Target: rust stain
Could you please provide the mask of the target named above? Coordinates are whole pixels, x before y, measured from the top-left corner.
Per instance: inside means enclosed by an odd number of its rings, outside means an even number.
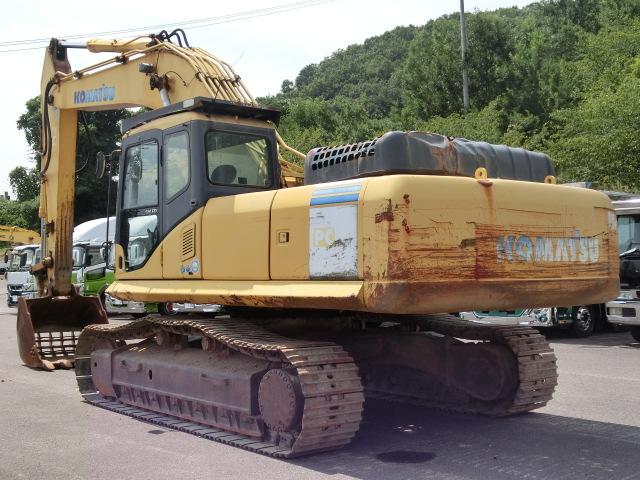
[[[406,206],[407,204],[407,207],[410,203],[410,198],[409,194],[404,194],[403,197]]]
[[[468,238],[462,240],[459,245],[459,248],[475,248],[476,244],[476,239],[474,238]]]
[[[384,221],[388,221],[390,222],[394,220],[394,216],[392,212],[390,212],[384,211],[386,212],[382,212],[375,214],[375,223],[380,223]]]
[[[392,207],[391,199],[387,199],[387,206],[385,210],[381,212],[375,214],[375,223],[380,223],[383,221],[388,221],[390,222],[394,220],[393,208]]]

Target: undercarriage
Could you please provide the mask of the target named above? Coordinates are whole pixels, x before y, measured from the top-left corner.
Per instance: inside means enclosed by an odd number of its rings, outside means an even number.
[[[528,411],[546,405],[556,385],[556,358],[543,337],[530,327],[473,326],[450,315],[404,318],[399,322],[354,318],[351,324],[367,328],[339,328],[321,331],[299,327],[308,323],[309,318],[269,318],[257,323],[241,318],[197,319],[188,316],[165,318],[149,317],[124,325],[91,325],[84,329],[77,343],[75,365],[78,384],[83,397],[94,405],[147,421],[268,455],[287,458],[338,448],[349,443],[359,429],[365,397],[398,401],[457,411],[501,416]]]

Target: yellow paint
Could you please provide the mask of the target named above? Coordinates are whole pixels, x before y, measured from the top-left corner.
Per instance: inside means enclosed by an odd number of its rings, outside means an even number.
[[[278,192],[273,202],[271,214],[271,237],[270,264],[271,278],[275,280],[300,280],[309,278],[309,205],[314,186],[301,187],[284,189]],[[289,232],[289,243],[278,243],[278,232]]]
[[[0,241],[12,243],[31,244],[39,244],[41,240],[39,233],[34,231],[15,226],[10,226],[0,225]]]
[[[202,227],[202,215],[205,208],[200,208],[195,212],[172,229],[162,242],[163,261],[162,268],[163,273],[161,277],[167,279],[196,278],[202,278],[202,241],[201,237]],[[182,254],[183,250],[183,234],[192,226],[195,231],[194,239],[195,249],[194,248],[195,255],[184,258]],[[198,261],[200,266],[199,271],[195,273],[182,267],[190,266],[194,259]]]
[[[311,304],[321,304],[326,308],[356,310],[363,308],[362,289],[362,282],[356,281],[327,282],[321,281],[248,281],[174,280],[170,282],[159,280],[117,280],[108,289],[109,294],[125,300],[140,300],[153,302],[166,301],[185,301],[195,303],[220,303],[228,305],[244,305],[269,306],[283,308],[303,308]]]
[[[493,179],[490,183],[482,183],[473,179],[457,177],[397,175],[372,178],[368,183],[362,211],[365,296],[368,309],[381,312],[420,313],[552,305],[595,303],[614,297],[618,287],[617,264],[616,234],[607,221],[611,206],[607,197],[599,192],[547,184]],[[496,248],[503,237],[549,238],[553,239],[573,237],[576,228],[582,237],[598,237],[601,247],[598,263],[524,261],[515,254],[513,261],[500,261]],[[523,246],[524,255],[534,255]]]
[[[276,194],[275,190],[215,198],[209,200],[205,206],[202,218],[202,270],[204,279],[231,280],[269,280],[270,213],[271,203]]]
[[[163,278],[163,269],[162,265],[163,259],[162,251],[163,247],[162,241],[154,250],[143,266],[135,270],[129,271],[117,269],[115,273],[117,279],[158,279]],[[123,255],[123,249],[117,244],[116,255]],[[118,265],[118,260],[116,256],[116,265]]]
[[[73,229],[74,177],[76,150],[77,114],[78,110],[95,111],[144,106],[150,109],[157,109],[164,106],[159,90],[150,86],[150,75],[140,72],[140,66],[144,63],[160,78],[166,82],[169,102],[176,103],[197,97],[215,98],[245,105],[257,104],[231,65],[199,48],[186,48],[156,39],[138,38],[136,39],[106,40],[94,39],[87,42],[88,50],[94,52],[116,52],[121,53],[84,68],[71,68],[67,59],[58,55],[67,51],[46,48],[41,80],[41,111],[49,113],[51,140],[48,150],[51,161],[42,182],[40,194],[40,215],[50,226],[50,232],[45,239],[46,247],[43,256],[51,256],[53,261],[46,274],[48,291],[61,295],[70,294],[71,252],[71,233]],[[164,128],[194,119],[208,119],[229,123],[273,128],[272,123],[238,117],[182,113],[156,120],[133,131],[129,135],[137,135],[151,128]],[[158,249],[142,270],[120,273],[130,278],[158,274],[162,276],[162,249]],[[294,181],[281,180],[281,184],[295,184],[301,175],[297,168],[283,161],[286,175]],[[281,147],[291,150],[283,141],[278,141]],[[44,294],[44,282],[41,282],[40,294]]]
[[[202,281],[167,283],[155,280],[140,283],[119,279],[117,291],[122,298],[141,300],[188,300],[192,302],[293,308],[348,309],[392,313],[430,313],[466,310],[597,303],[615,295],[618,287],[617,266],[617,243],[610,202],[603,194],[589,190],[545,184],[492,179],[488,184],[470,178],[435,176],[394,175],[364,179],[359,202],[358,232],[360,281],[308,281],[310,199],[315,186],[309,186],[211,199],[202,213]],[[499,245],[511,236],[516,240],[543,238],[555,249],[549,257],[557,260],[534,259],[533,244],[524,242],[518,255],[513,247],[512,260],[501,258]],[[187,224],[199,222],[198,213],[183,221],[163,242],[164,260],[175,264],[181,237],[178,232]],[[590,239],[599,243],[598,258],[587,262],[588,252],[579,245],[589,243]],[[330,237],[329,233],[315,240],[320,244]],[[345,285],[350,286],[342,296],[336,293]],[[137,278],[158,278],[138,272]],[[286,231],[289,241],[281,242]]]
[[[416,313],[602,302],[614,296],[618,287],[618,262],[616,234],[610,222],[613,207],[604,195],[588,190],[536,183],[437,176],[388,175],[366,179],[358,204],[358,281],[308,281],[309,200],[313,187],[294,187],[289,190],[251,193],[209,200],[202,212],[191,216],[159,245],[143,267],[130,273],[118,268],[112,291],[120,298],[151,301],[179,300],[273,307],[368,310],[373,312]],[[131,106],[162,107],[159,91],[150,89],[148,75],[139,72],[140,63],[151,64],[158,75],[166,79],[171,103],[199,96],[256,104],[229,65],[197,48],[189,49],[162,42],[145,49],[144,41],[137,41],[123,54],[79,71],[47,50],[41,84],[43,107],[51,119],[51,163],[41,186],[41,217],[53,227],[45,239],[47,246],[42,256],[52,255],[53,263],[46,275],[55,294],[70,293],[71,245],[78,110],[107,110]],[[576,227],[580,232],[578,243],[598,239],[598,261],[578,263],[565,260],[575,255],[576,243],[557,243],[559,263],[501,260],[499,243],[510,236],[519,241],[524,256],[533,254],[522,238],[570,239]],[[194,224],[200,238],[203,280],[181,280],[173,271],[181,261],[181,231],[189,221]],[[129,133],[134,136],[152,128],[165,128],[197,118],[212,118],[226,122],[272,128],[267,122],[184,113],[154,121]],[[113,90],[114,98],[78,103],[77,93],[104,88]],[[93,50],[125,52],[127,43],[93,41]],[[290,241],[277,243],[281,233],[287,233]],[[45,87],[53,78],[55,85],[45,96]],[[284,175],[296,178],[293,166]],[[118,246],[116,253],[121,259],[125,252]]]

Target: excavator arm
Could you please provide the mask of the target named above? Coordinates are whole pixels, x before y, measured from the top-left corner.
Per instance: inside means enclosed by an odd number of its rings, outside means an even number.
[[[152,110],[201,96],[255,107],[255,100],[230,65],[199,48],[191,48],[181,31],[124,40],[93,40],[81,45],[52,38],[45,55],[41,83],[41,110],[42,114],[40,212],[44,233],[42,261],[31,269],[38,280],[39,298],[19,305],[18,320],[21,356],[27,365],[39,367],[69,366],[75,343],[75,333],[90,323],[106,323],[106,316],[97,299],[77,296],[71,282],[72,260],[72,237],[74,212],[77,117],[79,111],[96,111],[136,107],[145,107]],[[67,54],[71,48],[83,48],[96,53],[112,52],[118,55],[81,70],[72,70]],[[303,176],[302,169],[280,157],[282,187],[299,185]],[[60,348],[43,349],[42,345],[57,335],[63,340]],[[279,146],[304,159],[303,154],[288,146],[277,136]],[[54,362],[43,362],[43,356],[52,357]],[[46,339],[37,333],[44,328]],[[72,330],[68,341],[63,333]]]
[[[0,241],[7,242],[14,244],[35,244],[40,243],[40,235],[34,231],[15,226],[10,226],[0,225]]]

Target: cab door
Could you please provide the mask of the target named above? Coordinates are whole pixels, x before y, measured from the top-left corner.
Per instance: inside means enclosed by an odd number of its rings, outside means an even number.
[[[162,138],[161,130],[152,130],[139,136],[128,138],[123,147],[123,160],[120,167],[120,191],[117,216],[118,220],[116,236],[117,242],[124,250],[124,259],[118,259],[118,267],[124,270],[122,277],[153,278],[158,276],[157,267],[145,269],[149,260],[156,250],[160,242],[160,234],[162,227],[162,219],[159,208],[159,162]]]
[[[191,135],[187,124],[183,124],[164,131],[161,161],[161,206],[163,222],[162,235],[162,277],[168,279],[192,279],[201,278],[201,221],[202,213],[199,207],[197,182],[195,178],[196,170],[192,156]]]

